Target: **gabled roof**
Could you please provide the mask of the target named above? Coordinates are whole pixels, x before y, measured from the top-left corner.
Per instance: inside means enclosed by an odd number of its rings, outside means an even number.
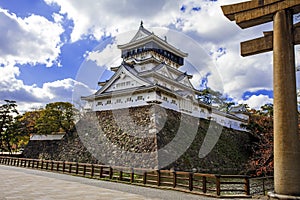
[[[30,140],[36,140],[40,141],[45,140],[60,140],[64,137],[65,133],[61,134],[49,135],[35,135],[37,134],[30,136]]]
[[[118,45],[117,47],[122,50],[128,49],[135,48],[141,45],[143,45],[151,41],[154,41],[162,47],[180,57],[187,57],[188,55],[188,53],[183,52],[170,44],[165,40],[162,39],[149,31],[143,27],[143,24],[142,21],[140,27],[138,31],[129,43],[121,45]]]
[[[119,79],[120,79],[121,75],[121,74],[125,74],[125,75],[130,77],[134,80],[141,84],[142,85],[150,85],[151,83],[146,79],[140,78],[142,77],[137,76],[138,74],[138,73],[134,68],[130,66],[125,63],[123,63],[119,68],[117,72],[111,77],[109,81],[95,93],[95,95],[98,95],[105,92],[109,87]]]
[[[151,35],[152,33],[143,27],[143,23],[142,20],[138,31],[135,35],[130,42],[130,43],[141,39]]]
[[[247,110],[245,105],[243,104],[240,105],[231,107],[229,110],[230,113],[249,113],[248,110]]]

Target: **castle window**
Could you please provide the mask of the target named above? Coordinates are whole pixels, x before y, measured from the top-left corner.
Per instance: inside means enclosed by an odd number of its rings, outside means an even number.
[[[97,106],[102,105],[103,105],[102,102],[97,102]]]
[[[176,102],[173,98],[171,101],[172,104],[176,104]]]
[[[131,97],[128,97],[126,101],[129,102],[133,101],[132,100]]]
[[[117,99],[116,102],[117,103],[121,103],[121,99]]]
[[[138,96],[137,98],[138,102],[139,100],[143,100],[143,96]]]
[[[106,104],[111,104],[111,100],[107,100]]]
[[[163,99],[164,101],[168,101],[167,97],[164,96]]]

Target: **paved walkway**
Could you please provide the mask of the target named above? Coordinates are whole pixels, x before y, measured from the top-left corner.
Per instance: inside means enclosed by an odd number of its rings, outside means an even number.
[[[0,165],[0,199],[3,200],[5,199],[28,200],[36,199],[41,200],[49,200],[53,199],[58,200],[65,200],[69,199],[76,200],[81,200],[86,199],[93,200],[97,199],[102,200],[116,199],[117,200],[135,200],[158,199],[183,199],[195,200],[214,199],[196,195],[188,194],[176,191],[162,190],[151,188],[136,186],[105,181],[102,181],[62,174],[16,167]]]

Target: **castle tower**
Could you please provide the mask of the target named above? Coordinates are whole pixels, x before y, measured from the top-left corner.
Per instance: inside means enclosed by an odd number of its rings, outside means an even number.
[[[216,110],[212,106],[203,104],[198,98],[201,93],[199,90],[195,89],[190,80],[194,77],[180,70],[180,67],[184,65],[184,59],[189,55],[169,43],[166,38],[161,38],[156,35],[145,28],[141,22],[139,29],[130,41],[125,44],[117,45],[121,52],[121,57],[123,61],[118,67],[111,67],[111,71],[115,72],[113,76],[108,80],[98,83],[101,88],[93,95],[82,97],[82,99],[87,101],[92,111],[114,110],[135,107],[151,105],[155,104],[164,108],[187,114],[197,118],[212,119],[224,126],[241,130],[240,123],[247,123],[248,116],[241,116],[236,113],[224,113]]]

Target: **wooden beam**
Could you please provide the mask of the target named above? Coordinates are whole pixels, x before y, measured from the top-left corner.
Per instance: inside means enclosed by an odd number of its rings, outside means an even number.
[[[262,53],[268,52],[273,50],[273,32],[272,34],[262,37],[247,41],[243,42],[241,42],[241,55],[244,56],[249,56]]]
[[[243,42],[241,42],[241,55],[244,56],[248,56],[257,54],[262,53],[268,52],[273,50],[273,31],[267,31],[269,32],[264,32],[264,37],[262,37],[247,41]],[[298,24],[294,24],[294,39],[293,44],[296,45],[300,44],[300,23],[296,23]]]
[[[288,9],[292,9],[293,14],[300,12],[300,0],[251,0],[253,1],[236,4],[221,7],[225,16],[226,16],[231,20],[235,20],[238,25],[242,28],[247,28],[261,24],[273,21],[273,17],[276,12],[280,10]]]
[[[235,4],[229,5],[221,6],[223,12],[226,17],[232,21],[236,20],[235,19],[234,15],[237,13],[253,9],[260,7],[262,7],[265,5],[267,5],[278,2],[279,1],[284,1],[282,0],[251,0],[253,1],[249,1]]]

